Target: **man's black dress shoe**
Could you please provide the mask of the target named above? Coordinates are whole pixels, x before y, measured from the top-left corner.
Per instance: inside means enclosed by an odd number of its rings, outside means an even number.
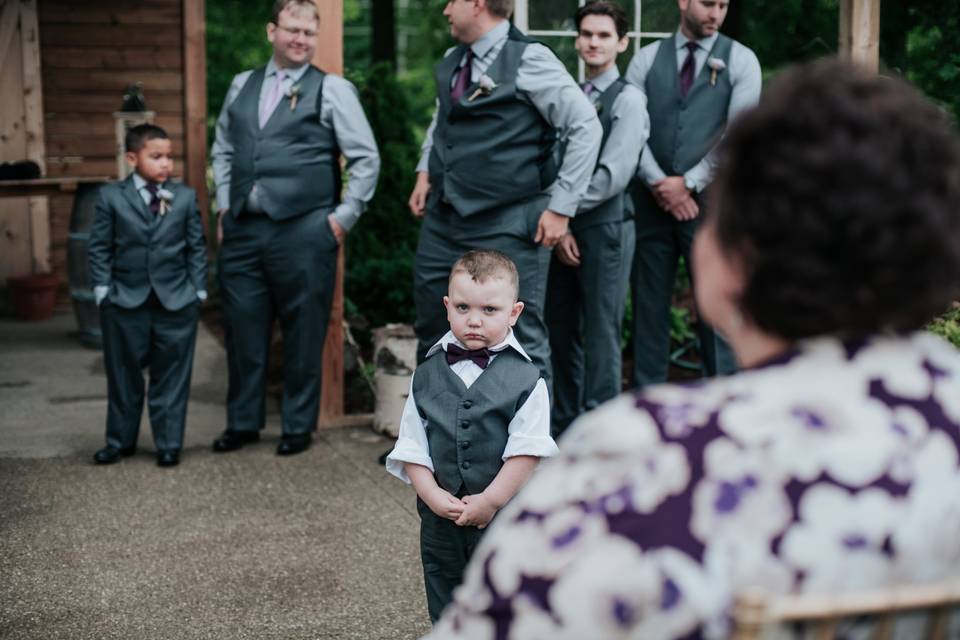
[[[95,463],[100,464],[111,464],[117,462],[123,457],[127,457],[134,454],[136,450],[135,446],[124,448],[117,448],[108,446],[97,451],[94,456]]]
[[[166,450],[159,450],[157,453],[157,465],[161,467],[167,467],[176,466],[179,462],[179,450],[168,449]]]
[[[213,443],[213,450],[217,452],[229,452],[240,448],[245,444],[258,441],[260,438],[259,431],[234,431],[228,429],[218,438]]]
[[[309,448],[312,440],[311,434],[283,435],[277,450],[277,455],[291,455],[299,453]]]

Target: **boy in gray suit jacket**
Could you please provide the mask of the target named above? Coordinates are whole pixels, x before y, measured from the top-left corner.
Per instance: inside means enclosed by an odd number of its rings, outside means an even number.
[[[106,426],[106,447],[95,453],[95,463],[108,465],[134,453],[143,406],[145,382],[141,371],[149,367],[148,406],[159,466],[178,465],[184,429],[200,303],[206,299],[207,252],[195,191],[187,186],[169,181],[173,166],[171,141],[163,129],[146,123],[130,129],[125,139],[126,157],[134,170],[127,179],[104,187],[96,211],[89,244],[90,275],[101,316],[104,358],[108,384],[108,408]]]

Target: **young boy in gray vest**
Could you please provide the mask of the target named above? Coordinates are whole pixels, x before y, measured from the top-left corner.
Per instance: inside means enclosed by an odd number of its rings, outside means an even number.
[[[518,301],[519,275],[513,262],[504,254],[493,249],[467,252],[453,265],[443,303],[451,329],[429,349],[423,363],[416,370],[401,421],[399,437],[386,462],[388,472],[415,487],[421,523],[421,550],[429,615],[434,623],[449,603],[485,527],[531,475],[540,458],[554,455],[558,449],[550,435],[549,396],[539,371],[514,336],[513,329],[525,305]]]
[[[111,464],[135,452],[145,393],[142,369],[149,366],[148,406],[158,465],[166,467],[177,466],[182,446],[200,306],[206,298],[207,254],[196,192],[188,186],[170,181],[173,166],[171,141],[164,130],[148,123],[131,128],[125,138],[126,158],[134,170],[125,180],[105,186],[100,192],[88,248],[89,270],[96,302],[100,309],[104,359],[108,385],[108,404],[105,447],[96,452],[94,459],[97,464]]]

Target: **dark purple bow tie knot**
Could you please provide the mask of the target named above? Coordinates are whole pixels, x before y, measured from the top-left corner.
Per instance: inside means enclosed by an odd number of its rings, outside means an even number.
[[[464,349],[452,343],[447,345],[446,354],[447,363],[451,365],[464,360],[471,360],[478,366],[483,369],[487,367],[490,360],[491,352],[486,348],[470,350]]]

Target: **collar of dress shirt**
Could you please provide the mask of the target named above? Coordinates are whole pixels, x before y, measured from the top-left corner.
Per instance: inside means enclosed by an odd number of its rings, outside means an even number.
[[[507,37],[509,30],[510,24],[508,20],[503,20],[470,45],[474,55],[478,59],[484,58],[490,50],[496,44]]]
[[[601,93],[611,86],[620,76],[619,68],[614,64],[611,68],[592,79],[587,79],[586,82],[589,82],[597,93]]]
[[[513,331],[512,327],[503,341],[489,348],[494,355],[507,348],[512,348],[516,351],[528,361],[532,361],[517,340]],[[462,348],[467,349],[453,334],[452,331],[448,331],[443,337],[428,350],[426,357],[429,357],[439,350],[446,351],[447,345],[453,343]]]
[[[309,65],[309,63],[305,63],[299,67],[284,69],[284,71],[288,78],[294,82],[299,81]],[[270,77],[276,74],[279,70],[273,57],[271,57],[266,66],[265,73],[265,77]]]
[[[708,52],[711,50],[719,36],[719,32],[715,32],[714,34],[705,38],[697,40],[696,42],[699,48]],[[682,31],[678,30],[676,34],[677,50],[684,48],[690,40],[684,35]]]
[[[148,185],[148,181],[143,178],[140,174],[135,171],[131,173],[133,181],[136,190],[140,192]],[[163,188],[164,183],[160,183],[157,187]]]

